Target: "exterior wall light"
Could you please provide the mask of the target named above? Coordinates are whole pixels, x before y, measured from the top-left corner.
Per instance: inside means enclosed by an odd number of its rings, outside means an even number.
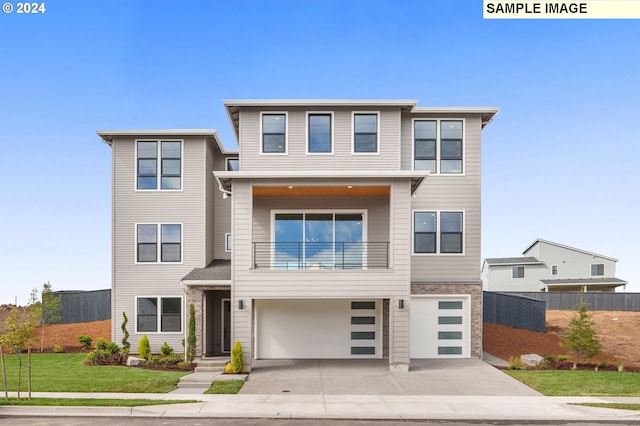
[[[239,310],[243,310],[244,308],[244,301],[242,300],[238,300],[238,308]]]
[[[404,309],[404,299],[399,299],[398,304],[398,308],[400,309]]]

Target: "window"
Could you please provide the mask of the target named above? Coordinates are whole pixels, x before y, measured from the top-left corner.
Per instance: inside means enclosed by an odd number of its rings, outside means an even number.
[[[239,159],[237,158],[228,158],[226,161],[226,170],[229,171],[239,171]]]
[[[604,276],[604,264],[592,264],[591,267],[591,276]]]
[[[357,113],[353,115],[354,127],[354,132],[353,153],[378,153],[378,113],[369,113],[365,114],[361,113]]]
[[[513,267],[512,268],[512,278],[524,278],[525,274],[525,267],[523,266],[515,266]]]
[[[416,211],[414,214],[414,254],[459,254],[463,253],[463,212],[420,212]]]
[[[433,173],[446,174],[463,174],[463,120],[414,120],[413,134],[414,140],[413,150],[414,154],[414,170],[427,170]]]
[[[137,156],[137,181],[136,188],[139,190],[177,190],[181,189],[182,149],[182,141],[138,141],[136,146]]]
[[[179,297],[139,297],[136,304],[137,312],[137,317],[136,330],[138,333],[149,332],[182,332],[182,299]]]
[[[437,122],[432,120],[416,120],[414,123],[414,170],[427,170],[436,173],[436,158]]]
[[[232,234],[230,233],[225,233],[225,252],[231,252],[232,250]]]
[[[286,153],[286,114],[280,113],[264,113],[262,116],[262,153]]]
[[[332,114],[327,113],[325,114],[308,114],[308,143],[307,147],[308,153],[332,153],[332,133],[331,129],[332,123]]]
[[[551,271],[552,275],[557,275],[558,271],[558,266],[556,265],[552,265]]]
[[[161,263],[168,262],[181,262],[181,241],[182,237],[180,224],[138,224],[136,232],[137,246],[137,253],[136,258],[138,263],[157,263],[159,258]]]

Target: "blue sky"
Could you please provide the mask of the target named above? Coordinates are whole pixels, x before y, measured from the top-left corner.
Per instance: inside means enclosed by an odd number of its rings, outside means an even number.
[[[635,245],[640,229],[636,215],[640,208],[640,150],[637,138],[640,109],[640,20],[483,20],[481,0],[411,1],[76,1],[48,0],[44,15],[0,14],[0,168],[2,176],[0,303],[25,303],[30,290],[50,280],[56,290],[109,288],[110,284],[111,151],[94,132],[99,129],[216,128],[227,147],[236,145],[223,105],[224,99],[263,98],[315,98],[418,99],[421,106],[498,106],[502,110],[483,134],[483,257],[516,256],[538,237],[619,258],[617,276],[630,282],[627,291],[640,291],[640,263]]]

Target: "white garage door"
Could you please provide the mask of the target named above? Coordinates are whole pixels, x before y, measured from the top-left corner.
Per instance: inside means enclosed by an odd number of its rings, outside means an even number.
[[[382,323],[380,314],[381,306],[380,300],[256,300],[256,357],[260,359],[276,358],[293,359],[352,358],[382,358],[381,340]]]
[[[411,298],[410,315],[410,358],[470,358],[469,297],[451,297],[435,296],[423,297],[415,296]]]

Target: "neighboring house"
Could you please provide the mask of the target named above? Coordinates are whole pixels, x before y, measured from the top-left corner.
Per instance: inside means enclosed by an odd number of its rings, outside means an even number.
[[[539,291],[578,291],[601,292],[614,292],[617,287],[626,285],[627,282],[615,277],[616,259],[549,241],[537,239],[522,254],[526,257],[504,258],[489,258],[485,259],[482,270],[482,277],[485,290],[492,291],[511,291],[516,292]]]
[[[227,355],[234,341],[242,342],[247,369],[255,358],[384,358],[392,370],[407,371],[411,358],[474,357],[481,356],[480,202],[481,131],[499,110],[495,108],[419,108],[415,101],[313,100],[242,100],[224,102],[240,149],[225,150],[214,130],[182,130],[98,131],[113,152],[113,340],[121,340],[119,317],[129,314],[132,346],[146,333],[155,352],[165,340],[179,351],[187,331],[189,304],[196,306],[197,356]]]

